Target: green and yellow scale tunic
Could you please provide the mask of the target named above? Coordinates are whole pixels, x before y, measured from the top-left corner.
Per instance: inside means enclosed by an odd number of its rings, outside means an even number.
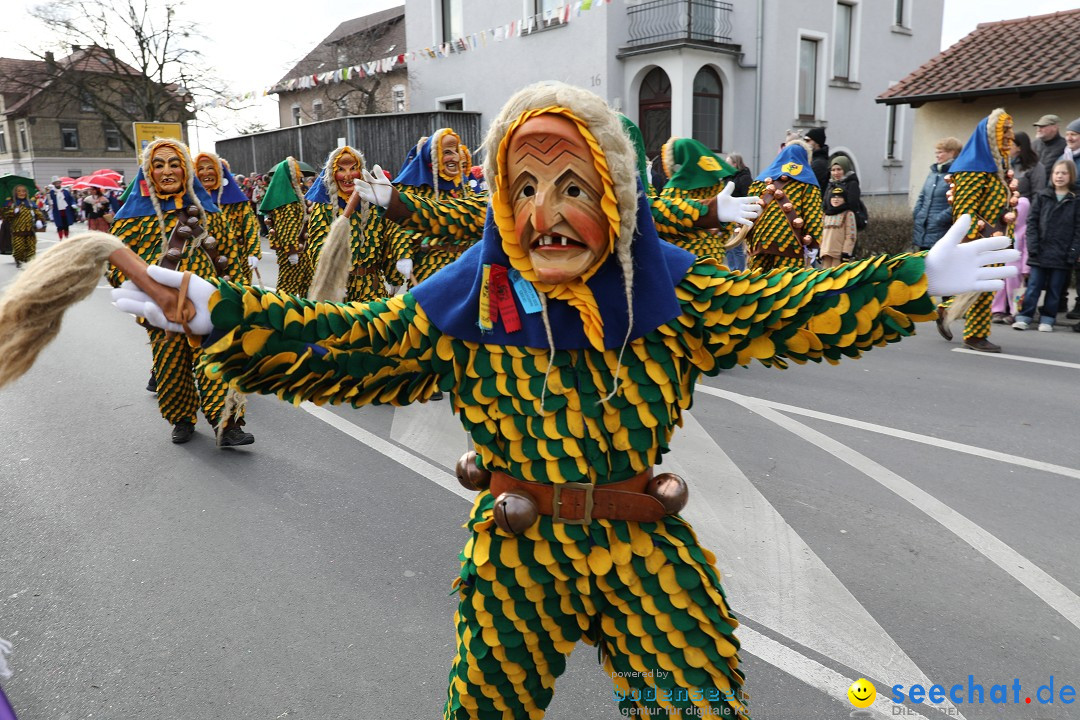
[[[750,257],[750,269],[766,271],[778,268],[802,268],[805,263],[801,236],[808,234],[815,240],[810,249],[817,247],[823,233],[821,190],[815,185],[792,180],[784,186],[785,201],[793,203],[796,215],[805,222],[798,238],[776,200],[765,207],[755,222],[748,246]],[[748,192],[748,196],[761,196],[765,194],[767,185],[764,181],[753,181]]]
[[[47,218],[44,212],[38,208],[12,204],[0,207],[0,219],[10,226],[13,259],[19,263],[28,262],[36,257],[37,237],[36,221],[45,222]]]
[[[454,261],[466,250],[481,239],[487,204],[487,196],[458,195],[459,191],[442,191],[437,201],[434,191],[429,185],[416,186],[398,186],[399,196],[413,214],[414,227],[405,226],[414,232],[410,234],[396,234],[391,252],[395,260],[410,257],[413,261],[413,278],[417,284]],[[457,207],[459,202],[474,211],[483,208],[478,226],[474,219],[456,210],[445,212],[431,212],[433,207]],[[436,232],[428,233],[419,228],[431,227]]]
[[[252,284],[252,270],[248,261],[249,257],[262,258],[258,221],[249,201],[221,205],[219,214],[225,227],[227,240],[221,249],[229,258],[229,277],[234,280],[243,284]]]
[[[1009,210],[1009,189],[995,173],[970,171],[952,173],[952,210],[954,220],[965,214],[972,216],[972,225],[964,241],[972,240],[981,236],[977,224],[978,220],[984,220],[992,230],[996,224],[1003,221],[1003,217]],[[988,338],[991,331],[991,310],[994,293],[981,293],[965,313],[964,339]],[[943,310],[951,306],[953,297],[940,304]],[[1010,225],[1005,228],[1005,233],[1011,237],[1015,228]]]
[[[404,280],[394,267],[391,247],[410,242],[411,234],[400,226],[387,220],[373,209],[369,214],[365,224],[359,209],[350,216],[350,243],[353,263],[346,290],[345,302],[366,302],[388,296],[383,281],[395,286],[404,284]],[[317,267],[325,240],[336,217],[333,205],[318,202],[312,208],[309,220],[309,254],[312,267]],[[403,240],[397,240],[397,235],[408,236]]]
[[[143,322],[148,333],[153,355],[154,375],[157,382],[157,402],[162,417],[172,425],[184,421],[195,423],[200,406],[209,423],[216,427],[220,419],[228,389],[226,384],[195,370],[202,352],[192,346],[184,334],[172,334]],[[162,232],[156,216],[116,219],[109,230],[148,264],[158,264],[163,251]],[[211,260],[204,251],[189,243],[176,269],[181,272],[189,271],[205,279],[214,281],[216,277]],[[210,235],[223,232],[219,213],[207,213],[207,230]],[[166,237],[177,223],[177,210],[163,211]],[[117,287],[127,279],[117,267],[110,266],[108,278],[111,285]]]
[[[715,197],[722,190],[722,186],[686,190],[668,186],[664,188],[659,197],[652,200],[651,205],[656,229],[661,238],[693,253],[699,257],[713,257],[723,263],[725,255],[724,243],[731,238],[737,225],[733,223],[726,223],[716,229],[696,228],[693,223],[708,213],[707,201]]]
[[[313,274],[313,268],[309,254],[300,248],[300,238],[304,222],[304,208],[301,202],[291,202],[272,209],[268,214],[273,230],[270,236],[270,245],[277,255],[278,265],[278,275],[277,288],[283,292],[306,297]],[[295,254],[299,257],[296,265],[289,263],[289,254]]]
[[[618,350],[557,350],[550,356],[547,348],[504,347],[459,340],[439,332],[411,294],[366,304],[319,303],[223,282],[210,302],[213,324],[225,335],[208,347],[204,371],[244,392],[270,393],[291,402],[405,405],[446,391],[465,429],[473,436],[481,466],[536,483],[585,482],[603,484],[626,479],[660,462],[699,377],[754,360],[782,369],[789,362],[838,361],[910,335],[914,321],[934,318],[934,306],[926,294],[923,256],[900,255],[847,264],[830,270],[732,273],[712,259],[698,259],[675,289],[682,314],[626,346],[616,394],[606,402],[618,361]],[[467,527],[471,535],[461,555],[456,622],[458,635],[444,718],[542,718],[567,657],[579,640],[597,646],[626,708],[645,708],[672,718],[691,718],[709,710],[722,717],[749,718],[741,688],[735,618],[728,608],[714,556],[700,546],[691,527],[676,514],[653,524],[595,519],[588,526],[566,525],[543,516],[519,536],[506,534],[493,523],[490,491],[477,496]]]

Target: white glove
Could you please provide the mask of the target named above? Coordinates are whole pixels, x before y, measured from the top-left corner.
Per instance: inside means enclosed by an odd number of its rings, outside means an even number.
[[[1012,239],[1006,236],[984,238],[961,243],[971,226],[971,216],[963,214],[926,255],[925,268],[928,284],[927,294],[939,296],[957,295],[968,292],[994,292],[1004,287],[1004,278],[1015,277],[1020,269],[1014,266],[986,267],[990,265],[1010,263],[1020,258],[1020,252],[1015,249],[1009,249]]]
[[[299,257],[297,253],[290,253],[287,258],[288,262],[292,265],[297,265],[299,261]]]
[[[723,189],[716,197],[716,203],[718,219],[721,223],[735,222],[748,226],[752,225],[753,220],[760,214],[761,208],[758,196],[740,197],[733,197],[734,183],[728,182]]]
[[[114,304],[119,310],[144,318],[156,327],[173,332],[184,333],[183,327],[179,324],[168,321],[162,310],[156,303],[129,280],[124,282],[121,287],[110,291]],[[217,288],[202,278],[192,274],[188,287],[187,297],[194,305],[197,312],[188,325],[193,335],[207,335],[213,330],[208,305],[208,301]],[[184,274],[156,265],[149,265],[148,273],[152,279],[168,287],[179,288]]]
[[[388,207],[392,198],[393,186],[387,179],[379,165],[374,165],[373,170],[374,174],[363,168],[361,178],[356,179],[354,185],[356,191],[360,193],[362,199],[383,208]]]
[[[39,220],[35,221],[35,226],[37,230],[43,230],[45,226],[43,222]]]
[[[411,258],[404,258],[396,262],[395,266],[398,272],[405,278],[411,278],[413,270],[414,264]]]
[[[259,258],[255,256],[248,256],[248,262],[250,269],[256,269],[258,266]]]

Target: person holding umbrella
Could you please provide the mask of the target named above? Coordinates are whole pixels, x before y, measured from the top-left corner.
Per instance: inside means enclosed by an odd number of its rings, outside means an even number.
[[[30,198],[28,187],[34,187],[33,181],[25,178],[17,178],[22,181],[12,186],[10,195],[0,212],[0,218],[9,229],[12,246],[12,253],[17,268],[33,259],[36,254],[37,241],[36,234],[38,230],[44,229],[45,214],[34,205]]]
[[[89,230],[104,232],[108,232],[113,218],[113,214],[109,200],[98,187],[92,185],[87,195],[83,198],[82,207],[86,217]]]

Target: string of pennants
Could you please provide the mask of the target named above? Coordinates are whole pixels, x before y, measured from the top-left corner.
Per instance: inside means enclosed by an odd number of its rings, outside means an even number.
[[[434,60],[484,48],[489,42],[498,42],[527,35],[552,22],[563,24],[569,23],[572,17],[602,5],[610,4],[613,0],[577,0],[500,26],[480,30],[452,41],[372,61],[344,67],[330,71],[288,79],[264,90],[218,96],[207,102],[199,105],[199,109],[225,107],[232,103],[248,101],[279,92],[299,90],[366,77],[374,74],[387,73],[417,60]]]

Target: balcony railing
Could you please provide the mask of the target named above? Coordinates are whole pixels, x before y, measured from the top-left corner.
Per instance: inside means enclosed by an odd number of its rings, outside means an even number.
[[[640,46],[663,42],[694,41],[727,44],[732,42],[731,14],[733,10],[733,3],[719,0],[647,0],[627,6],[629,25],[628,46]]]

